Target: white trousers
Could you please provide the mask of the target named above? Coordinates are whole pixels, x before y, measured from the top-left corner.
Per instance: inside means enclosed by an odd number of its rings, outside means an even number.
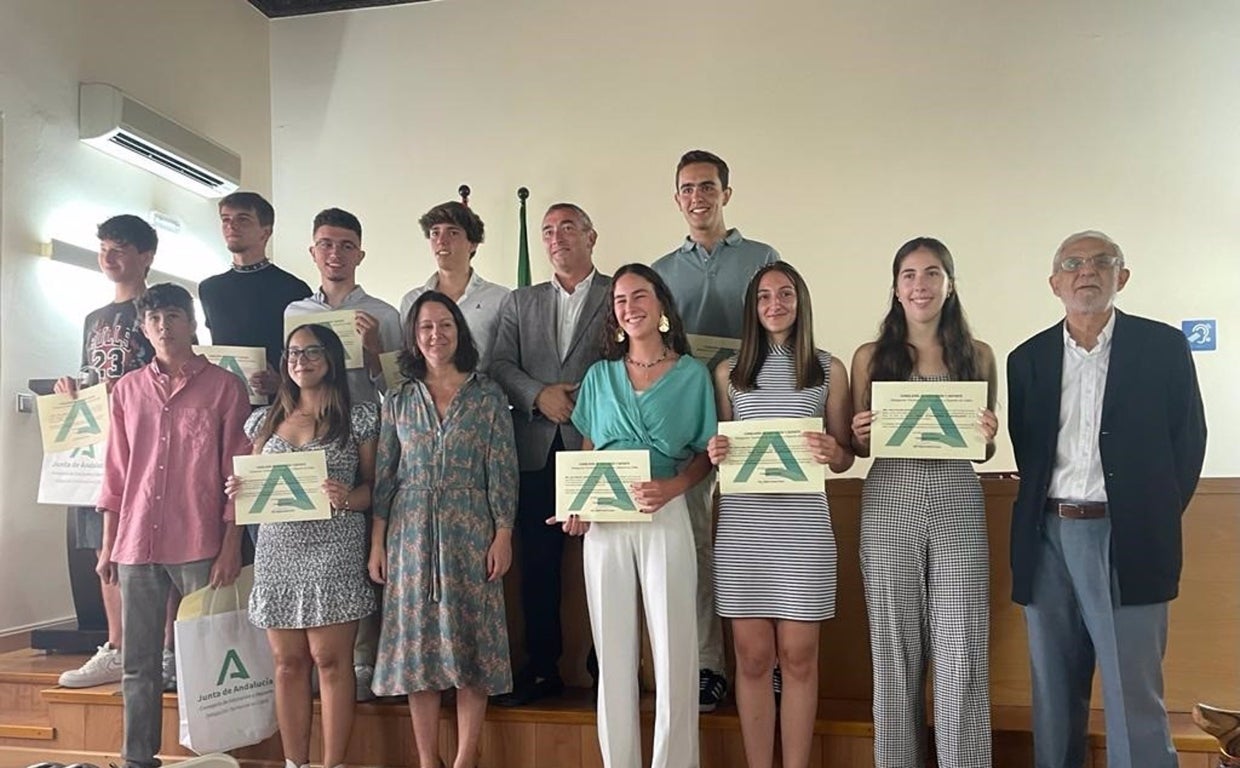
[[[597,718],[600,746],[605,768],[641,768],[638,668],[641,648],[638,596],[640,589],[653,655],[656,696],[652,768],[697,768],[699,763],[698,700],[698,653],[695,602],[697,573],[693,536],[684,497],[675,498],[653,515],[649,523],[595,523],[586,534],[583,547],[585,585],[593,638],[600,666]]]

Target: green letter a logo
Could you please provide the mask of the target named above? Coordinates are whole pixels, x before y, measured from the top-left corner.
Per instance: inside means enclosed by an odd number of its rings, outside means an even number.
[[[77,435],[88,434],[101,434],[102,431],[92,410],[84,400],[78,399],[73,402],[56,436],[56,441],[60,442],[68,438],[71,432]],[[85,423],[74,431],[74,427],[79,418]]]
[[[600,506],[613,508],[619,510],[636,511],[636,507],[612,465],[608,463],[599,463],[594,466],[586,480],[570,505],[570,511],[578,511],[582,509],[599,482],[605,480],[610,488],[613,497],[599,497],[595,503]]]
[[[250,510],[251,514],[265,511],[268,504],[274,500],[275,507],[272,512],[314,509],[314,504],[288,466],[276,466],[271,469],[255,501]],[[289,496],[275,497],[277,489],[282,483]]]
[[[217,686],[222,685],[227,679],[250,679],[250,675],[238,655],[235,649],[229,649],[226,654],[217,679]]]
[[[736,478],[737,483],[747,482],[767,450],[774,450],[783,467],[768,467],[763,472],[763,476],[774,476],[796,481],[806,481],[807,477],[799,464],[794,458],[791,450],[779,432],[764,432],[750,452]]]
[[[253,394],[248,378],[242,370],[235,356],[229,355],[225,355],[220,358],[216,364],[220,367],[239,377],[246,387],[247,391]]]
[[[940,432],[925,432],[920,434],[920,440],[927,442],[938,442],[953,447],[966,447],[966,442],[948,412],[940,396],[927,394],[920,397],[905,418],[886,443],[889,446],[898,446],[903,444],[926,412],[930,411],[937,421]]]

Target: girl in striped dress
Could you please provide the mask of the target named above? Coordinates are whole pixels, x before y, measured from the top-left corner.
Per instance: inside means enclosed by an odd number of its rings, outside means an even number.
[[[736,661],[736,698],[749,768],[770,767],[773,762],[776,711],[771,676],[777,660],[783,676],[781,742],[784,767],[799,768],[809,764],[818,696],[818,651],[820,622],[835,616],[836,547],[825,489],[809,494],[729,494],[720,497],[715,556],[714,582],[717,613],[731,622]],[[851,407],[847,374],[840,360],[814,346],[810,295],[800,274],[784,261],[764,266],[751,281],[746,292],[741,346],[737,356],[718,365],[714,375],[719,420],[814,417],[823,421],[824,429],[804,433],[816,461],[839,473],[848,469],[855,459],[850,448]],[[717,434],[708,445],[709,456],[716,466],[728,456],[728,438]]]

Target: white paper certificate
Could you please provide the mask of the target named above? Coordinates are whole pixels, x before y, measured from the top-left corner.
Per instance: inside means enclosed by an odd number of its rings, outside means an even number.
[[[872,408],[877,414],[872,424],[871,439],[871,455],[877,458],[967,459],[985,459],[986,443],[980,428],[979,412],[987,406],[988,382],[873,382],[871,392]]]
[[[729,358],[737,353],[740,347],[740,340],[731,338],[689,334],[687,338],[691,348],[692,355],[706,366],[709,372],[713,373],[719,362]]]
[[[307,324],[318,324],[327,326],[338,335],[344,347],[347,368],[352,369],[365,367],[362,339],[356,328],[356,310],[336,310],[286,316],[284,320],[285,338],[297,327]]]
[[[104,473],[105,444],[100,444],[72,449],[62,452],[45,453],[43,457],[37,501],[42,504],[94,507],[98,500]]]
[[[66,394],[53,394],[37,397],[37,408],[45,453],[59,453],[72,449],[105,444],[110,424],[108,393],[105,384],[101,383],[78,390],[76,398]]]
[[[329,519],[332,514],[329,500],[321,487],[327,476],[325,452],[318,450],[301,452],[239,456],[233,458],[234,474],[242,479],[242,487],[235,500],[235,521],[237,525]]]
[[[582,521],[597,522],[649,522],[652,516],[639,510],[630,490],[632,484],[651,480],[649,452],[645,450],[630,451],[561,451],[556,454],[556,520],[567,520],[570,515],[578,515]]]
[[[246,388],[251,405],[266,405],[269,398],[256,392],[250,385],[250,377],[267,369],[266,350],[260,347],[226,346],[197,346],[193,347],[195,353],[204,355],[210,362],[227,370],[240,378]]]
[[[825,489],[825,467],[814,460],[803,432],[822,431],[822,418],[787,418],[719,422],[719,433],[729,438],[728,458],[719,466],[720,493],[724,494],[747,493],[771,494],[820,492]]]
[[[401,371],[398,359],[404,350],[395,350],[381,353],[379,357],[381,368],[386,390],[392,392],[407,380]]]

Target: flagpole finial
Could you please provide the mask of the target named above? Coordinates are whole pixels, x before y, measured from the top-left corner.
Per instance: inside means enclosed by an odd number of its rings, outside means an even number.
[[[517,196],[520,202],[524,202],[527,200],[530,194],[528,187],[521,186],[517,191]]]
[[[458,193],[461,198],[462,204],[468,206],[469,202],[469,197],[471,193],[470,186],[463,184],[458,187]]]

